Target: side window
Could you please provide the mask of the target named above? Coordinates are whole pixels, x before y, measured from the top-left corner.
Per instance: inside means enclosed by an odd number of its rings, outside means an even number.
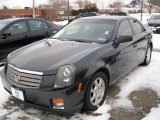
[[[132,36],[132,31],[128,20],[123,20],[120,24],[117,32],[117,36],[130,35]]]
[[[27,26],[25,21],[21,21],[23,22],[17,22],[11,25],[5,32],[6,33],[11,33],[11,35],[14,35],[27,32]]]
[[[48,24],[45,22],[43,22],[44,27],[45,29],[49,28]]]
[[[136,35],[145,31],[144,27],[139,23],[140,22],[135,19],[131,20],[130,21],[133,27],[133,29],[135,33],[135,35]]]
[[[29,20],[29,25],[31,29],[31,31],[41,30],[45,28],[44,27],[43,21],[37,20]]]

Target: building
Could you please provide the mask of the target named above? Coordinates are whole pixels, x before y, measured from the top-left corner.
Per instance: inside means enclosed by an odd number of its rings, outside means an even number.
[[[52,20],[52,21],[57,20],[57,11],[54,9],[40,9],[42,8],[38,9],[36,7],[35,11],[35,15],[42,18]],[[0,15],[9,15],[15,17],[19,15],[23,15],[22,14],[24,15],[33,14],[33,10],[31,8],[27,8],[25,9],[1,9],[0,11]]]

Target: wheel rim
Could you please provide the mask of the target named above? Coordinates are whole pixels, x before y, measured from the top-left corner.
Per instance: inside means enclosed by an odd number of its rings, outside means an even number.
[[[147,51],[146,60],[147,63],[149,63],[151,58],[151,48],[149,47]]]
[[[99,105],[102,100],[104,96],[105,90],[105,86],[104,79],[102,78],[97,78],[93,83],[91,87],[90,96],[90,100],[91,104],[97,106],[95,105]]]

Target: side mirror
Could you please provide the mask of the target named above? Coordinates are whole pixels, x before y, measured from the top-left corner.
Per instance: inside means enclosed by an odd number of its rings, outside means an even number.
[[[129,42],[133,40],[133,37],[129,35],[125,35],[127,36],[119,36],[117,42],[119,43],[117,44]]]
[[[120,43],[124,43],[129,42],[133,40],[133,37],[129,35],[125,35],[127,36],[120,36],[115,40],[114,40],[113,44],[112,44],[114,48],[118,47]]]
[[[11,36],[11,33],[2,33],[2,36],[7,37]]]
[[[11,33],[2,33],[0,36],[0,38],[5,39],[10,36],[11,36]]]

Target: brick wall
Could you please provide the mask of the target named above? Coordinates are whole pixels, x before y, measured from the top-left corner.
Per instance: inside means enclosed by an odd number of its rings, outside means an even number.
[[[35,10],[36,14],[37,15],[43,18],[50,18],[50,20],[57,20],[57,13],[55,9],[37,9]],[[4,15],[17,16],[21,14],[33,14],[33,13],[32,9],[6,9],[4,10],[0,10],[0,15]]]

